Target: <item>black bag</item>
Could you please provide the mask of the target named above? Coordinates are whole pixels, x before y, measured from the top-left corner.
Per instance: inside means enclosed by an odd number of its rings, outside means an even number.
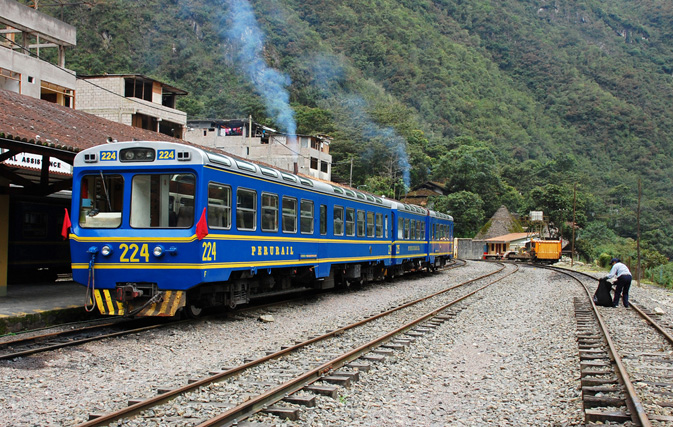
[[[613,300],[610,292],[612,288],[612,284],[605,278],[601,278],[599,281],[598,287],[593,297],[594,303],[600,306],[611,307],[613,304]]]

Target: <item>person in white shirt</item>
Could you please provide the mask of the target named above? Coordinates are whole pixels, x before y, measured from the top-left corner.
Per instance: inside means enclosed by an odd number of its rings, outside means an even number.
[[[609,273],[606,277],[608,279],[616,278],[615,286],[615,290],[613,302],[613,307],[617,307],[619,302],[620,296],[621,294],[624,307],[629,307],[628,297],[630,285],[631,285],[632,277],[631,273],[628,267],[617,258],[612,258],[610,264],[612,267]]]

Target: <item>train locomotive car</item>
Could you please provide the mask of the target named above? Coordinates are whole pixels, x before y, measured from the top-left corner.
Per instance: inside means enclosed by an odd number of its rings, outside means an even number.
[[[428,229],[444,230],[444,237],[452,242],[452,218],[414,206],[401,210],[397,202],[192,146],[165,142],[124,142],[95,147],[82,151],[76,156],[73,175],[72,221],[70,235],[73,279],[88,287],[100,312],[109,315],[172,316],[180,309],[195,317],[205,307],[245,305],[253,298],[308,289],[323,289],[387,277],[417,268],[443,265],[451,256],[451,249]],[[396,229],[402,217],[403,234]]]

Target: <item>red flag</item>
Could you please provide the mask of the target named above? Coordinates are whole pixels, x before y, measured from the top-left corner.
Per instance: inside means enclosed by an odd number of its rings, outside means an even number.
[[[69,228],[71,227],[71,223],[68,212],[67,208],[65,208],[65,214],[62,229],[62,235],[64,240],[68,238],[69,232]]]
[[[207,224],[206,215],[206,208],[204,207],[202,214],[197,224],[196,229],[196,234],[198,239],[201,240],[209,233]]]

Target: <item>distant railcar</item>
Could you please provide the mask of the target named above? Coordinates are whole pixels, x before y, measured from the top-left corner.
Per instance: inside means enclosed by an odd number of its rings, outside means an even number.
[[[73,175],[72,222],[70,237],[74,280],[91,287],[98,309],[106,315],[171,316],[182,308],[190,315],[198,315],[204,307],[242,305],[257,297],[275,295],[305,289],[324,289],[392,276],[416,269],[441,267],[452,257],[453,219],[449,216],[336,185],[319,181],[188,145],[160,142],[126,142],[100,146],[82,151],[76,156]]]
[[[562,244],[561,240],[551,240],[531,239],[521,251],[517,252],[509,252],[504,255],[505,259],[516,260],[525,260],[540,263],[546,263],[551,264],[557,262],[561,258]]]
[[[11,195],[9,206],[8,261],[8,283],[15,283],[54,281],[59,274],[66,274],[71,272],[70,248],[69,242],[63,239],[61,233],[65,211],[70,205],[70,194],[58,194],[46,197]]]

